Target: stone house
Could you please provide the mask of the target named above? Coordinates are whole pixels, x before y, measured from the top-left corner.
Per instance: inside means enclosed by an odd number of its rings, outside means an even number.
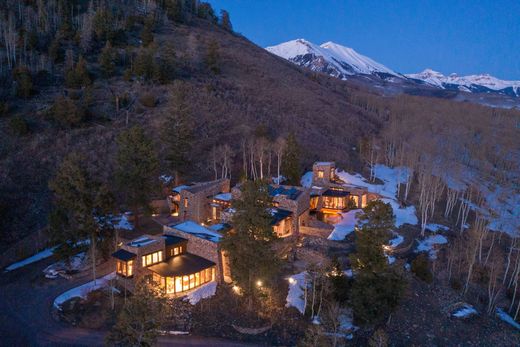
[[[308,225],[309,221],[310,199],[310,190],[306,188],[293,186],[277,185],[272,184],[268,186],[269,194],[273,200],[273,207],[271,211],[273,218],[272,227],[279,237],[298,236],[300,226]],[[232,199],[239,199],[241,194],[241,187],[238,185],[231,189]],[[229,220],[231,217],[229,213],[232,208],[224,212],[226,216],[225,220]]]
[[[173,188],[172,193],[168,198],[168,202],[173,216],[178,216],[182,221],[191,220],[200,223],[211,223],[220,219],[220,213],[223,208],[226,208],[226,201],[223,201],[230,191],[230,179],[222,179],[213,181],[196,183],[189,185],[185,185]]]
[[[220,283],[223,279],[223,275],[220,254],[217,246],[212,246],[212,242],[188,233],[182,232],[174,227],[164,227],[163,235],[143,235],[121,245],[119,249],[111,255],[116,261],[116,271],[118,282],[129,291],[133,291],[138,280],[144,278],[155,283],[169,295],[178,296],[184,295],[193,290],[207,283],[214,282]],[[195,225],[199,225],[191,221]]]

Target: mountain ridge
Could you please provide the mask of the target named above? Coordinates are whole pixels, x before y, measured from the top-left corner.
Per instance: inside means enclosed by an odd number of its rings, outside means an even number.
[[[313,43],[307,40],[300,38],[264,48],[268,51],[300,66],[344,80],[356,75],[368,75],[375,76],[383,80],[391,81],[395,78],[414,83],[419,86],[424,85],[440,89],[473,93],[488,93],[504,95],[515,98],[520,97],[520,81],[501,80],[489,74],[479,74],[463,76],[456,74],[445,75],[432,69],[428,68],[418,73],[402,74],[368,57],[357,52],[352,48],[329,41],[319,45]]]

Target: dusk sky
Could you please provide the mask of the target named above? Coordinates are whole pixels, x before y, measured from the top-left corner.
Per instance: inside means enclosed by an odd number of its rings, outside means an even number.
[[[262,47],[276,44],[298,38],[304,38],[316,44],[331,41],[347,46],[401,73],[416,73],[428,68],[447,74],[455,72],[461,75],[487,73],[506,80],[520,80],[520,0],[472,1],[417,1],[385,1],[363,0],[358,1],[308,0],[209,0],[216,10],[225,9],[230,13],[234,29]]]

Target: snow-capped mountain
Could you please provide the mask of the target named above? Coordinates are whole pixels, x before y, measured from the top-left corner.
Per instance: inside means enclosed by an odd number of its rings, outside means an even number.
[[[404,77],[385,66],[365,56],[360,54],[351,48],[340,45],[333,42],[327,42],[320,45],[317,45],[303,39],[298,39],[265,48],[270,52],[301,66],[309,68],[314,71],[322,72],[341,79],[346,79],[350,75],[375,75],[382,78],[395,77]]]
[[[446,76],[441,73],[428,69],[416,74],[401,74],[355,51],[354,49],[330,42],[317,45],[304,39],[297,39],[274,46],[267,47],[266,50],[289,61],[317,72],[322,72],[334,77],[346,80],[356,76],[369,77],[370,81],[380,88],[386,88],[406,86],[407,91],[413,94],[420,94],[428,89],[433,90],[440,89],[450,93],[461,91],[476,94],[487,94],[508,97],[517,100],[520,95],[520,81],[509,81],[501,80],[487,74],[464,76],[453,74]],[[386,84],[385,86],[378,85],[383,79]]]
[[[446,76],[441,73],[428,69],[427,69],[417,74],[407,74],[405,76],[411,79],[424,82],[430,85],[445,89],[456,89],[469,92],[498,92],[512,96],[520,96],[520,81],[507,81],[498,79],[488,74],[461,76],[454,74]]]

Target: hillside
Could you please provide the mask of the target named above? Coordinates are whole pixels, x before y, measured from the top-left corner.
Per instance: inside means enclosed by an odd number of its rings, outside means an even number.
[[[153,139],[160,155],[163,147],[159,135],[180,80],[189,93],[187,97],[193,116],[195,141],[190,158],[192,165],[185,180],[199,179],[211,177],[209,153],[214,145],[230,144],[236,154],[233,159],[235,176],[241,167],[240,147],[243,140],[259,131],[272,139],[293,132],[302,146],[305,166],[317,159],[336,160],[347,167],[359,167],[358,154],[355,147],[363,134],[376,131],[379,122],[349,102],[349,90],[342,82],[328,77],[311,75],[257,47],[246,39],[222,29],[210,20],[195,17],[187,24],[176,24],[165,18],[160,18],[154,28],[154,41],[148,49],[157,57],[166,57],[171,50],[175,52],[175,77],[164,83],[124,77],[125,70],[141,47],[140,38],[144,19],[138,17],[133,30],[128,32],[126,42],[113,45],[119,57],[113,77],[103,78],[98,61],[104,44],[98,41],[89,53],[82,53],[73,41],[64,39],[61,45],[63,51],[72,52],[75,62],[81,54],[85,59],[92,84],[86,87],[68,88],[64,78],[67,61],[61,60],[42,71],[38,66],[28,72],[33,76],[33,89],[28,97],[13,97],[10,90],[16,89],[16,84],[8,85],[9,77],[4,69],[4,86],[1,93],[8,112],[0,119],[0,185],[2,212],[2,235],[4,242],[10,242],[45,225],[50,203],[47,181],[52,177],[56,167],[67,153],[78,151],[86,153],[106,180],[110,178],[115,150],[115,139],[119,131],[139,123]],[[81,123],[72,125],[57,123],[53,104],[59,95],[65,95],[85,106],[87,115]],[[210,42],[217,42],[220,73],[214,74],[206,68],[204,61]],[[155,96],[156,105],[143,106],[144,98]],[[19,133],[14,120],[22,120],[27,129]],[[134,51],[134,55],[126,56],[128,51]],[[116,108],[116,99],[121,102]]]

